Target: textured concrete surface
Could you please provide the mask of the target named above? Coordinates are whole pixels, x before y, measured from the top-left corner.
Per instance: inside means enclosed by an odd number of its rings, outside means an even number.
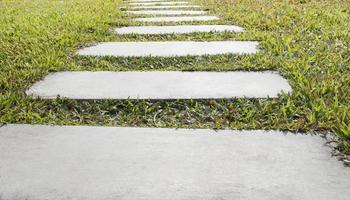
[[[139,5],[137,6],[144,5],[174,5],[185,4],[189,4],[189,2],[183,1],[175,1],[171,2],[147,2],[129,3],[129,5]]]
[[[134,99],[187,99],[191,98],[195,99],[244,97],[257,98],[276,97],[281,91],[288,92],[293,92],[287,81],[277,73],[271,72],[60,72],[58,73],[53,73],[44,78],[44,80],[38,82],[27,91],[27,94],[43,98],[56,98],[58,94],[59,96],[74,99],[125,99],[129,98]]]
[[[136,11],[128,10],[129,11],[125,11],[130,14],[145,15],[196,15],[207,14],[207,12],[205,11],[200,11],[182,10],[140,10]]]
[[[97,44],[94,46],[89,47],[78,50],[78,54],[86,56],[162,56],[166,57],[177,56],[185,56],[189,55],[198,56],[205,55],[228,54],[252,54],[257,52],[258,42],[250,41],[224,41],[202,42],[180,41],[167,41],[165,42],[106,42]]]
[[[196,32],[222,32],[226,31],[237,32],[242,32],[245,30],[242,28],[237,26],[231,25],[180,25],[178,26],[133,26],[117,28],[115,29],[116,33],[121,34],[172,34],[172,33],[176,34],[180,34]]]
[[[171,129],[80,127],[61,127],[18,125],[8,125],[0,129],[0,198],[6,200],[75,200],[79,199],[90,200],[211,200],[232,200],[237,199],[250,200],[347,200],[350,195],[350,169],[344,168],[342,163],[331,157],[329,148],[324,145],[324,140],[317,136],[285,134],[278,132],[252,131],[226,131]]]
[[[127,7],[130,9],[170,9],[187,8],[202,8],[202,6],[194,5],[170,5],[168,6],[137,6]]]
[[[138,18],[134,18],[133,21],[144,22],[183,22],[200,21],[209,21],[218,20],[219,18],[215,16],[185,16],[181,17],[154,17]]]

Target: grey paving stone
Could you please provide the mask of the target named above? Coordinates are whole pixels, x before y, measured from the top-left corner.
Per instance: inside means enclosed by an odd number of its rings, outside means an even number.
[[[159,2],[168,1],[166,0],[132,0],[128,1],[125,2]]]
[[[218,20],[219,18],[215,16],[187,16],[183,17],[156,17],[138,18],[134,18],[133,21],[144,22],[183,22],[200,21],[209,21]]]
[[[218,199],[271,200],[346,200],[350,195],[350,171],[331,156],[329,148],[324,145],[325,141],[318,136],[286,134],[274,131],[225,131],[173,129],[98,127],[8,125],[0,129],[0,195],[2,199],[17,200],[74,200],[78,199],[91,200],[137,200],[191,200],[195,199],[208,200]]]
[[[173,2],[143,2],[133,3],[129,3],[129,5],[133,6],[138,5],[136,6],[140,6],[143,5],[141,6],[154,5],[174,5],[185,4],[189,4],[189,2],[183,1],[175,1]]]
[[[200,11],[182,10],[139,10],[135,11],[131,10],[125,11],[130,14],[143,15],[198,15],[207,14],[207,12],[205,11]]]
[[[78,51],[78,55],[91,56],[164,56],[162,57],[180,56],[195,55],[193,56],[207,55],[226,54],[230,53],[235,54],[252,54],[257,52],[258,42],[250,41],[221,41],[203,42],[181,41],[169,41],[165,42],[108,42],[100,43],[94,46],[84,48]]]
[[[269,71],[265,72],[186,72],[161,72],[157,71],[149,72],[86,72],[66,72],[52,73],[32,86],[26,93],[35,97],[52,99],[57,97],[57,95],[72,99],[168,99],[204,99],[231,98],[235,97],[244,98],[258,98],[277,97],[281,91],[287,93],[292,91],[288,81],[277,73]]]
[[[237,26],[231,25],[183,25],[179,26],[131,26],[127,27],[117,28],[115,30],[117,34],[169,34],[173,33],[180,34],[196,32],[222,32],[226,31],[237,32],[242,32],[245,30],[242,28]]]
[[[170,9],[187,8],[202,8],[202,6],[194,5],[170,5],[168,6],[137,6],[127,7],[130,9]]]

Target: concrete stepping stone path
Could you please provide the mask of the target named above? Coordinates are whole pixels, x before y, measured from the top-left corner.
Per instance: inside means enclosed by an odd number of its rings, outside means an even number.
[[[286,93],[293,92],[287,81],[277,73],[271,72],[168,72],[159,72],[155,71],[151,72],[133,72],[61,72],[50,74],[43,80],[38,82],[27,91],[27,94],[36,97],[52,99],[58,96],[73,99],[171,99],[205,99],[228,98],[265,98],[269,97],[274,98],[282,91]]]
[[[242,32],[245,30],[242,28],[237,26],[229,25],[183,25],[179,26],[133,26],[118,28],[114,29],[117,34],[147,34],[151,35],[156,34],[182,34],[196,32],[222,32],[226,31],[235,32]]]
[[[175,199],[188,200],[194,199],[209,200],[217,199],[310,200],[349,199],[350,171],[334,158],[322,138],[318,136],[256,130],[252,131],[192,129],[187,129],[69,126],[10,125],[0,127],[0,199],[33,200],[41,199],[60,200],[73,200],[77,199],[96,200],[118,199],[122,200],[147,199],[171,200]],[[205,99],[248,98],[275,98],[281,93],[291,93],[292,89],[287,80],[277,73],[269,71],[263,72],[156,72],[88,72],[59,72],[50,74],[27,90],[27,94],[35,98],[53,99],[59,96],[74,99]],[[252,54],[257,52],[258,41],[225,41],[209,42],[171,41],[167,42],[106,42],[79,50],[78,54],[84,56],[172,56],[229,54]],[[224,25],[188,25],[184,26],[145,26],[116,28],[116,34],[152,34],[232,31],[237,32],[243,31],[241,27]],[[185,22],[218,20],[217,16],[191,16],[189,17],[167,17],[135,18],[139,22]],[[187,1],[170,2],[158,0],[133,0],[129,5],[163,8],[191,6]],[[127,11],[133,14],[207,14],[202,11],[165,10],[149,11]]]
[[[180,56],[186,56],[190,55],[195,56],[207,55],[228,54],[252,54],[257,52],[258,42],[250,41],[221,41],[203,42],[181,41],[169,41],[165,42],[106,42],[100,43],[94,46],[84,48],[78,51],[78,54],[84,56],[153,56],[161,56],[165,57]]]
[[[142,22],[187,22],[204,21],[209,21],[218,20],[219,18],[215,16],[190,16],[186,17],[158,17],[140,18],[134,18],[133,21]]]
[[[346,200],[350,195],[350,171],[334,158],[331,157],[330,150],[323,139],[317,136],[286,133],[274,131],[226,131],[174,129],[96,127],[9,125],[0,128],[0,194],[2,199],[31,200],[45,199],[56,200],[71,200],[82,199],[86,200],[107,199],[129,200],[133,199],[190,200],[196,199],[207,200],[219,199],[300,200],[328,200],[333,199]]]
[[[133,3],[129,3],[129,5],[133,6],[135,5],[140,6],[155,5],[174,5],[185,4],[189,4],[189,2],[183,1],[175,1],[171,2],[143,2]]]
[[[207,12],[206,11],[202,11],[184,10],[139,10],[135,11],[130,10],[126,11],[128,14],[145,15],[200,15],[207,14]]]

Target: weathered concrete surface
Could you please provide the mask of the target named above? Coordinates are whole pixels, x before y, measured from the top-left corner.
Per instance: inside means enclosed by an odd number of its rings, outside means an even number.
[[[170,9],[187,8],[202,8],[202,6],[196,5],[170,5],[168,6],[137,6],[127,7],[130,9]]]
[[[117,34],[173,34],[171,33],[178,34],[182,34],[196,32],[222,32],[226,31],[235,32],[242,32],[245,30],[242,28],[237,26],[231,25],[181,25],[177,26],[133,26],[117,28],[115,30]]]
[[[44,98],[56,98],[58,94],[59,96],[74,99],[176,99],[203,99],[240,97],[257,98],[276,97],[282,90],[286,93],[293,91],[287,81],[277,73],[271,72],[60,72],[48,75],[44,80],[37,83],[28,90],[26,94]]]
[[[141,2],[133,3],[129,3],[129,5],[133,6],[135,5],[140,6],[140,5],[144,6],[151,5],[174,5],[185,4],[189,4],[189,2],[183,1],[175,1],[171,2]]]
[[[130,14],[143,15],[198,15],[207,14],[207,12],[205,11],[201,11],[183,10],[139,10],[135,11],[129,10],[127,11],[126,12]]]
[[[184,16],[180,17],[154,17],[138,18],[134,18],[133,21],[142,22],[184,22],[201,21],[209,21],[218,20],[219,18],[215,16]]]
[[[225,131],[170,129],[124,128],[82,127],[61,127],[18,125],[8,125],[0,129],[0,197],[5,200],[75,200],[79,199],[90,200],[191,200],[195,199],[206,200],[222,199],[267,200],[346,200],[350,195],[350,170],[343,167],[341,163],[330,156],[330,151],[324,144],[324,140],[317,136],[285,134],[278,132],[252,131]]]
[[[258,42],[250,41],[222,41],[202,42],[180,41],[167,41],[165,42],[108,42],[100,43],[94,46],[89,47],[78,50],[78,54],[86,56],[162,56],[166,57],[177,56],[185,56],[189,55],[198,56],[205,55],[228,54],[253,54],[257,52]]]

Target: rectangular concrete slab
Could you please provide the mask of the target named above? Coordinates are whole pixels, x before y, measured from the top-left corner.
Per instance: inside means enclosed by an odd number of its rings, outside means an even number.
[[[184,16],[180,17],[154,17],[138,18],[134,18],[133,21],[142,22],[186,22],[203,21],[209,21],[218,20],[219,18],[215,16]]]
[[[287,81],[277,73],[268,71],[266,72],[156,72],[65,72],[53,73],[47,76],[42,80],[33,85],[26,93],[35,97],[51,99],[58,96],[73,99],[204,99],[231,98],[235,97],[244,98],[256,98],[277,97],[281,91],[287,93],[293,91]]]
[[[195,5],[177,5],[171,6],[171,5],[169,6],[137,6],[127,7],[130,9],[171,9],[188,8],[201,8],[201,6]]]
[[[189,2],[183,1],[175,1],[171,2],[144,2],[130,3],[128,4],[133,6],[135,5],[139,5],[137,6],[144,5],[142,6],[149,5],[174,5],[185,4],[189,4]]]
[[[235,32],[242,32],[245,30],[242,28],[237,26],[231,25],[182,25],[178,26],[133,26],[118,28],[114,29],[117,34],[182,34],[196,32],[222,32],[226,31]]]
[[[228,54],[252,54],[257,52],[258,42],[250,41],[222,41],[202,42],[180,41],[168,41],[166,42],[108,42],[100,43],[94,46],[89,47],[78,50],[78,55],[91,56],[161,56],[165,57],[178,56],[185,56],[189,55],[198,56],[205,55]]]
[[[330,149],[324,145],[325,141],[318,136],[285,133],[274,131],[225,131],[176,129],[135,128],[70,126],[50,126],[9,125],[0,128],[0,198],[6,200],[75,200],[79,199],[90,200],[161,200],[233,200],[237,199],[251,200],[346,200],[350,195],[350,170],[346,168],[330,154]]]
[[[168,1],[166,0],[132,0],[128,1],[123,1],[126,2],[157,2]]]
[[[207,12],[205,11],[200,11],[182,10],[139,10],[135,11],[129,10],[127,11],[126,12],[130,14],[143,15],[198,15],[207,14]]]

